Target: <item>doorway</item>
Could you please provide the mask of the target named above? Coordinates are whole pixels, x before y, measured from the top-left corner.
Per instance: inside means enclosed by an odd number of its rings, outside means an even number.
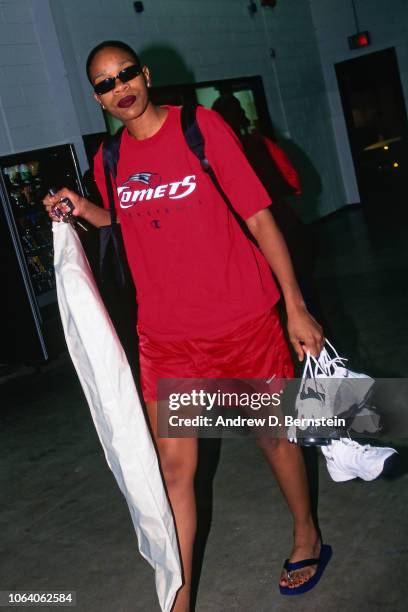
[[[367,204],[384,203],[384,198],[392,198],[394,203],[402,202],[404,195],[404,176],[408,170],[407,139],[408,135],[406,111],[395,49],[389,48],[335,64],[336,72],[360,194],[362,203]]]

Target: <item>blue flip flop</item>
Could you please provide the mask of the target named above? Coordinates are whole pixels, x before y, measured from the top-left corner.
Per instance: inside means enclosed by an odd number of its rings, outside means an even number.
[[[313,558],[291,563],[287,558],[284,564],[284,568],[288,573],[300,569],[313,565],[318,565],[315,574],[307,581],[297,587],[290,588],[287,586],[284,587],[279,584],[279,590],[282,595],[295,595],[302,594],[314,588],[319,581],[332,555],[332,548],[328,545],[322,544],[319,558]]]

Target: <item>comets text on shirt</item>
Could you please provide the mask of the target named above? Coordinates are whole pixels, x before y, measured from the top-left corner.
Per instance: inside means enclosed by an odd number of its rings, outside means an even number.
[[[136,203],[164,197],[171,199],[180,199],[188,196],[196,189],[196,175],[191,175],[185,176],[182,180],[170,182],[166,184],[157,184],[158,173],[141,172],[133,175],[129,177],[125,184],[117,188],[118,196],[121,209],[127,209],[133,207]],[[138,184],[139,189],[134,189],[132,183]],[[140,183],[146,186],[140,189]]]

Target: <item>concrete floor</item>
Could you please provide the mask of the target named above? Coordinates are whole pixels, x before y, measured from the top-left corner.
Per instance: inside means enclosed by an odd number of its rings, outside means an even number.
[[[158,612],[152,569],[140,558],[127,507],[106,464],[75,374],[69,362],[46,372],[8,382],[0,387],[2,400],[0,440],[2,508],[0,518],[0,590],[76,590],[78,612]],[[319,586],[309,594],[288,600],[280,596],[276,587],[281,566],[291,547],[291,525],[283,500],[264,460],[251,440],[224,439],[214,486],[213,520],[201,575],[196,612],[220,612],[227,609],[235,612],[338,611],[397,611],[406,609],[406,572],[408,552],[406,509],[408,501],[407,476],[407,437],[393,441],[401,451],[398,469],[388,477],[369,483],[357,480],[341,484],[331,481],[321,456],[319,460],[319,518],[325,541],[333,546],[334,556]],[[408,349],[405,316],[407,311],[406,232],[399,216],[385,218],[378,213],[367,219],[360,210],[352,210],[316,224],[323,255],[319,260],[317,279],[323,314],[330,326],[330,337],[349,358],[353,369],[372,373],[377,376],[406,376]]]

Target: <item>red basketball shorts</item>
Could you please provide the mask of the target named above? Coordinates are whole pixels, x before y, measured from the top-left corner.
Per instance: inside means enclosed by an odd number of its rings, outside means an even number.
[[[293,362],[285,339],[276,306],[273,309],[237,327],[228,333],[214,339],[202,339],[169,341],[153,339],[139,331],[140,368],[143,395],[146,402],[157,400],[157,379],[166,378],[238,378],[242,379],[259,378],[292,378],[294,374]]]

